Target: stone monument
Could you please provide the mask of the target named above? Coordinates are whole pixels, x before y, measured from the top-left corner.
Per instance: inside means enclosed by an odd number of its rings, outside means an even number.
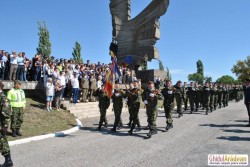
[[[135,18],[131,19],[131,11],[130,7],[131,3],[130,0],[110,0],[110,10],[112,17],[112,21],[113,33],[112,31],[113,38],[118,44],[117,58],[118,64],[122,64],[125,59],[129,56],[132,56],[132,61],[130,67],[135,70],[138,78],[141,78],[138,76],[148,71],[138,71],[138,69],[144,62],[145,54],[150,62],[153,59],[159,59],[159,54],[158,49],[154,46],[156,42],[160,37],[160,25],[159,18],[166,13],[167,9],[169,5],[169,0],[154,0],[139,14]],[[153,76],[149,76],[146,80],[152,80],[155,74],[151,72]]]

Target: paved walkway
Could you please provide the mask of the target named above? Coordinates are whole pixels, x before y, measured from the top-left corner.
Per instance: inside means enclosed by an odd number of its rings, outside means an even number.
[[[178,119],[176,114],[174,114],[174,128],[167,132],[161,132],[165,127],[166,120],[161,110],[159,113],[157,124],[159,129],[158,134],[147,140],[143,139],[148,131],[143,130],[130,137],[127,132],[129,129],[125,128],[114,134],[110,132],[111,124],[108,129],[104,129],[101,133],[95,130],[97,126],[98,118],[94,118],[82,120],[83,128],[77,132],[65,137],[52,138],[11,147],[13,161],[16,167],[94,167],[128,167],[132,166],[143,167],[163,167],[196,166],[198,167],[207,166],[207,154],[227,154],[234,153],[250,155],[249,142],[250,144],[250,127],[244,127],[247,123],[247,112],[242,101],[238,103],[231,102],[227,108],[223,108],[211,113],[207,117],[203,112],[199,112],[192,114],[185,114],[182,118]],[[140,118],[143,126],[147,125],[146,120],[145,110],[140,110]],[[123,113],[123,120],[126,124],[128,120],[128,113]],[[109,115],[109,124],[113,123],[114,117]],[[0,161],[3,162],[3,157]]]

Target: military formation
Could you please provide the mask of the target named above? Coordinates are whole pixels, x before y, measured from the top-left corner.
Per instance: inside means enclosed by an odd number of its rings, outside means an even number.
[[[144,105],[146,109],[147,121],[148,124],[146,128],[150,130],[145,138],[150,138],[157,133],[157,126],[156,122],[158,113],[158,107],[160,107],[158,101],[163,99],[163,104],[166,120],[166,125],[165,132],[173,128],[173,121],[172,116],[175,105],[179,119],[183,116],[183,112],[189,111],[190,114],[200,111],[206,115],[220,108],[228,106],[229,101],[234,100],[237,102],[243,99],[244,95],[242,85],[229,85],[218,83],[211,83],[207,82],[202,85],[194,82],[188,83],[179,81],[174,85],[172,84],[171,80],[165,80],[164,86],[160,89],[156,89],[153,81],[149,81],[146,89],[141,89],[138,81],[135,81],[129,85],[129,88],[122,90],[120,84],[115,84],[114,92],[111,98],[107,96],[103,88],[99,88],[94,94],[99,97],[100,119],[98,130],[101,131],[104,122],[104,127],[108,126],[106,115],[106,111],[108,108],[112,99],[115,118],[114,125],[111,131],[115,132],[123,127],[121,115],[123,106],[123,99],[127,103],[129,114],[129,123],[127,124],[130,129],[128,132],[130,135],[141,130],[141,126],[138,114],[139,114],[139,109]]]

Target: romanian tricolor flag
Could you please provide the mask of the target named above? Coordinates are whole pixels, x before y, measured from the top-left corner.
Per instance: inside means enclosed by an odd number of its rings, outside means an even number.
[[[114,86],[113,81],[113,70],[111,70],[107,73],[106,77],[106,81],[104,86],[104,90],[108,97],[111,97],[113,94],[113,90]]]

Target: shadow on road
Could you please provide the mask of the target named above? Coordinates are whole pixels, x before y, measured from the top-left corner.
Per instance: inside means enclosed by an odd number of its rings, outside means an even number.
[[[246,137],[232,136],[220,136],[222,137],[217,137],[217,139],[225,140],[234,141],[250,141],[250,137]]]
[[[221,129],[225,132],[229,132],[238,133],[250,133],[250,131],[246,131],[238,129],[231,129],[233,130],[227,129]]]
[[[235,120],[235,122],[244,122],[248,123],[250,121],[246,120]]]
[[[198,126],[203,126],[216,127],[220,128],[225,127],[246,127],[246,125],[244,124],[220,124],[222,125],[218,124],[201,124]]]

